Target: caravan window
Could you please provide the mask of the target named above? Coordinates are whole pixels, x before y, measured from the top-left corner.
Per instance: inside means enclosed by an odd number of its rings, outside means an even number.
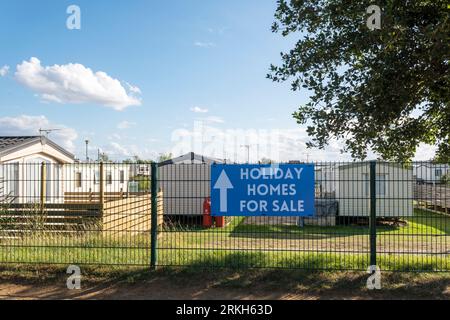
[[[124,183],[124,179],[125,181],[124,176],[124,170],[120,170],[119,176],[120,182],[120,183]]]
[[[376,186],[376,195],[380,195],[384,196],[386,192],[386,175],[384,174],[379,174],[381,175],[377,175]]]
[[[379,196],[384,196],[386,193],[386,174],[377,174],[376,177],[376,195]],[[369,174],[363,174],[365,182],[365,194],[368,198],[370,195],[370,181]]]
[[[75,187],[77,188],[81,188],[82,184],[82,176],[81,172],[76,172],[75,175]]]
[[[100,173],[97,169],[94,173],[94,184],[99,184],[100,182]]]
[[[442,169],[435,169],[435,176],[437,177],[441,177],[442,175]]]
[[[0,194],[9,197],[14,197],[18,196],[19,190],[19,163],[17,162],[5,164],[1,166],[2,169],[0,173]]]
[[[112,183],[112,175],[111,171],[107,171],[106,174],[106,183],[109,185],[113,184]]]

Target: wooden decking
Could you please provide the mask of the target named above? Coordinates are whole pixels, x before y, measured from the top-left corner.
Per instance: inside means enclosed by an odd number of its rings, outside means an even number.
[[[425,184],[423,185],[414,185],[414,198],[417,203],[417,206],[424,209],[431,210],[438,212],[442,212],[450,215],[450,186],[444,185],[431,185]]]
[[[0,206],[0,238],[8,238],[15,237],[38,230],[46,232],[65,233],[92,231],[101,231],[108,234],[134,234],[150,231],[151,219],[151,193],[105,193],[102,203],[98,193],[88,193],[65,193],[64,203],[8,203]],[[158,226],[163,222],[163,210],[162,205],[158,205]],[[157,196],[162,198],[162,192]]]

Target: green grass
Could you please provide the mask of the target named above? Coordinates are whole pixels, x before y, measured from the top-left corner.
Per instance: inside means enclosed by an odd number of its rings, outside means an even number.
[[[243,223],[244,218],[236,218],[223,229],[179,228],[163,231],[159,240],[158,261],[160,265],[176,265],[191,266],[195,268],[206,267],[219,267],[234,268],[251,267],[323,269],[365,270],[369,264],[368,241],[368,228],[364,226],[338,226],[330,227],[308,226],[301,228],[291,225],[248,225]],[[150,238],[148,234],[135,236],[106,236],[96,232],[87,232],[73,236],[37,233],[32,236],[13,240],[0,240],[0,263],[84,264],[99,265],[135,265],[148,266],[150,259]],[[414,217],[406,218],[408,222],[406,226],[398,227],[381,227],[377,229],[379,243],[385,246],[391,245],[400,252],[409,244],[414,250],[424,245],[434,246],[439,245],[448,251],[449,243],[450,222],[449,217],[435,213],[416,210]],[[382,254],[378,253],[378,263],[383,270],[414,271],[450,271],[450,259],[448,254]],[[339,244],[347,253],[339,253],[332,246]]]
[[[370,263],[369,254],[363,254],[312,252],[264,252],[260,251],[252,252],[243,252],[227,250],[218,251],[218,250],[205,251],[187,250],[174,250],[166,253],[164,250],[160,252],[160,263],[166,265],[173,266],[178,265],[191,266],[195,268],[205,267],[208,268],[215,268],[219,267],[224,268],[239,269],[244,267],[259,268],[303,269],[316,270],[366,270]],[[425,256],[411,255],[407,256],[401,255],[393,257],[389,255],[378,255],[377,259],[377,263],[383,270],[396,271],[450,271],[450,259],[447,257]]]
[[[294,225],[257,225],[243,224],[243,217],[234,219],[232,223],[222,231],[227,232],[231,231],[234,233],[259,233],[257,234],[286,233],[296,235],[321,234],[325,236],[329,235],[333,236],[348,235],[369,235],[369,230],[368,226],[343,225],[333,226],[309,226],[307,225],[302,228]],[[435,213],[419,209],[415,209],[413,217],[406,217],[402,220],[407,220],[407,225],[395,227],[393,226],[377,226],[377,235],[390,235],[394,234],[411,235],[450,235],[450,217]],[[203,232],[217,232],[213,230],[207,230]]]
[[[61,234],[36,233],[31,236],[0,242],[0,262],[64,264],[79,263],[77,264],[138,265],[142,265],[150,261],[150,240],[148,236],[105,236],[95,230],[70,236]]]
[[[450,216],[442,214],[435,213],[428,211],[419,209],[415,209],[413,217],[407,218],[408,224],[407,226],[402,228],[401,233],[419,234],[436,235],[450,235]]]

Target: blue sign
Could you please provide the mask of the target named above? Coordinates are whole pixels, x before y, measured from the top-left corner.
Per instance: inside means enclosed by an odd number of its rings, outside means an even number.
[[[314,164],[244,165],[224,165],[212,164],[211,169],[211,215],[216,216],[313,216],[315,211],[314,204]]]

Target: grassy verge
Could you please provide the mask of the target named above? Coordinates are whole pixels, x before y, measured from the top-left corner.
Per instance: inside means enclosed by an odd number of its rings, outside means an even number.
[[[243,252],[235,250],[162,249],[158,251],[158,266],[189,266],[193,268],[227,268],[231,269],[252,268],[277,268],[316,270],[365,270],[369,264],[369,254],[332,253],[320,252],[295,252],[289,251],[281,252],[253,251]],[[46,248],[46,250],[37,250],[33,248],[20,248],[14,252],[16,256],[8,258],[11,263],[44,264],[58,264],[62,265],[79,264],[121,266],[125,268],[130,265],[143,266],[148,266],[150,259],[148,249],[74,248]],[[377,263],[383,270],[396,271],[450,271],[450,258],[421,255],[378,255]]]
[[[177,293],[189,291],[180,298],[219,298],[224,296],[240,298],[248,294],[261,297],[293,299],[298,298],[328,298],[332,299],[353,298],[415,299],[419,298],[430,299],[450,299],[450,273],[382,273],[382,290],[372,292],[366,288],[367,274],[363,272],[335,272],[261,269],[243,270],[222,269],[211,272],[207,270],[190,267],[182,268],[167,268],[151,271],[147,268],[131,268],[121,269],[82,267],[82,289],[91,294],[100,289],[94,298],[108,297],[108,293],[101,293],[102,289],[107,288],[116,293],[125,292],[128,298],[152,298],[156,291],[162,291],[169,297]],[[29,292],[31,297],[38,295],[42,286],[48,298],[68,298],[64,295],[76,294],[71,297],[83,297],[83,290],[79,293],[65,289],[66,275],[65,268],[53,267],[27,267],[21,266],[16,269],[11,266],[7,268],[0,268],[0,284],[12,284],[25,287],[23,292]],[[216,291],[215,295],[211,296],[207,293]],[[159,299],[165,297],[158,294]]]
[[[249,225],[244,223],[243,218],[236,218],[223,229],[177,228],[162,231],[158,247],[158,261],[161,266],[185,266],[214,268],[223,267],[234,269],[239,268],[276,268],[346,270],[365,270],[369,264],[368,232],[367,227],[349,226],[322,227],[312,226],[301,228],[291,225]],[[102,234],[96,231],[88,231],[74,236],[42,233],[37,232],[28,237],[9,240],[0,240],[0,263],[68,264],[117,265],[127,266],[132,265],[148,266],[150,259],[150,238],[148,234],[136,235],[114,235]],[[378,243],[379,247],[378,264],[383,270],[402,271],[450,271],[449,242],[449,217],[438,214],[417,210],[414,217],[410,217],[406,226],[400,227],[379,227],[378,232]]]

